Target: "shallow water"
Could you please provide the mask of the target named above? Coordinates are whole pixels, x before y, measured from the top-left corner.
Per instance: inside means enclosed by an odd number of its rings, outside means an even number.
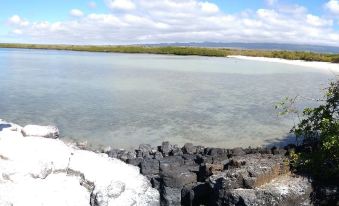
[[[179,144],[188,142],[219,147],[254,146],[275,142],[287,136],[293,123],[292,118],[279,118],[273,106],[284,97],[300,94],[307,97],[320,97],[321,89],[333,75],[329,72],[291,65],[224,58],[135,54],[94,53],[82,52],[12,49],[0,49],[0,118],[20,124],[55,124],[60,128],[63,138],[81,141],[85,140],[94,145],[109,145],[126,148],[134,147],[141,143],[150,143],[154,146],[166,140]],[[299,106],[311,105],[313,103],[304,101]]]

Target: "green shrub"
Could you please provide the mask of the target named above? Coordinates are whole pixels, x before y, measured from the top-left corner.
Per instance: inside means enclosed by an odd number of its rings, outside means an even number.
[[[331,82],[329,87],[327,89],[323,104],[314,108],[305,108],[303,112],[303,117],[299,123],[291,130],[296,136],[303,143],[301,152],[297,154],[292,154],[292,163],[294,163],[295,168],[300,171],[305,172],[322,181],[339,181],[339,81]]]
[[[334,56],[331,60],[332,63],[339,63],[339,56],[337,55],[338,56]]]

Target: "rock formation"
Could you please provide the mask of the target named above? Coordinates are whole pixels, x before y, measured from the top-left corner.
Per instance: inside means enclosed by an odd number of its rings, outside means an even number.
[[[292,175],[289,171],[289,165],[285,155],[292,148],[250,148],[246,149],[238,148],[231,149],[213,148],[198,146],[188,143],[181,148],[164,141],[161,146],[156,147],[146,144],[140,145],[138,149],[134,150],[113,149],[109,147],[100,152],[94,152],[80,149],[74,145],[67,145],[58,139],[59,133],[57,127],[29,125],[23,128],[17,125],[0,120],[0,206],[15,205],[64,205],[77,206],[88,205],[92,206],[133,205],[147,206],[158,205],[170,206],[179,205],[209,205],[213,206],[230,205],[274,205],[278,206],[297,205],[309,205],[312,189],[310,181],[303,177]],[[82,143],[80,148],[86,148]]]
[[[285,154],[287,150],[276,148],[269,149],[267,148],[248,149],[236,148],[232,149],[212,148],[208,148],[187,143],[181,148],[168,142],[163,142],[162,145],[154,148],[149,145],[140,145],[138,149],[130,151],[112,149],[105,152],[112,157],[119,158],[128,163],[140,167],[141,173],[148,177],[154,188],[159,190],[161,198],[161,205],[167,206],[182,205],[210,205],[214,206],[229,205],[239,206],[244,205],[275,205],[279,206],[296,205],[307,205],[311,202],[309,197],[312,190],[311,184],[307,178],[293,175],[289,173],[289,166]]]
[[[106,155],[78,149],[67,145],[58,139],[49,139],[58,137],[58,130],[54,127],[28,126],[22,128],[17,125],[5,122],[0,120],[0,206],[12,205],[19,206],[35,205],[58,206],[62,205],[77,206],[121,206],[138,205],[142,206],[155,205],[159,205],[159,194],[157,190],[152,188],[151,185],[145,177],[140,174],[138,168]]]

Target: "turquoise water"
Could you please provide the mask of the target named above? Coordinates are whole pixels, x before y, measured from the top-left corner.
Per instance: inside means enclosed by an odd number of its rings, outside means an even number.
[[[179,144],[189,142],[211,146],[225,147],[244,146],[254,146],[271,143],[287,136],[293,122],[291,118],[279,118],[273,106],[284,97],[300,94],[307,97],[320,97],[321,89],[333,75],[329,72],[320,71],[304,67],[281,64],[222,58],[186,56],[175,56],[136,54],[95,53],[83,52],[11,49],[0,49],[0,118],[20,124],[53,124],[59,126],[63,139],[85,140],[94,145],[109,145],[126,148],[134,147],[141,143],[149,143],[156,145],[166,140]],[[311,105],[311,102],[301,102],[299,106]]]

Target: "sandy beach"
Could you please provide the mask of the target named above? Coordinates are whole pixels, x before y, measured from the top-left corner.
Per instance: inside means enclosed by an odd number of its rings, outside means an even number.
[[[232,58],[248,60],[261,61],[266,62],[281,63],[286,64],[299,66],[317,69],[325,71],[331,72],[338,75],[339,73],[339,64],[326,62],[315,62],[317,61],[311,62],[300,60],[289,60],[277,58],[257,57],[253,57],[236,55],[232,55],[227,57]]]

